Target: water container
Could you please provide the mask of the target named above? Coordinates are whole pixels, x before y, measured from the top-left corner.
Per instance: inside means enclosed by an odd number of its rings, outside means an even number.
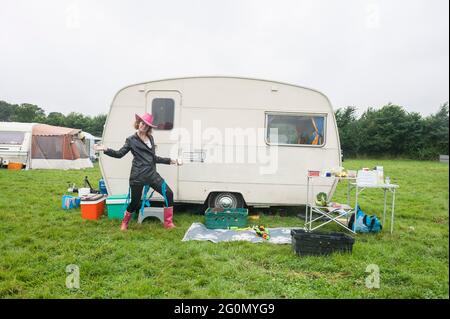
[[[99,180],[99,189],[101,194],[108,194],[107,191],[105,183],[103,178]]]
[[[377,172],[378,179],[378,183],[381,184],[383,184],[384,180],[384,171],[383,166],[376,166],[376,168],[375,168]]]
[[[85,196],[90,194],[91,189],[90,188],[82,187],[84,188],[80,188],[79,187],[78,192],[79,197]]]

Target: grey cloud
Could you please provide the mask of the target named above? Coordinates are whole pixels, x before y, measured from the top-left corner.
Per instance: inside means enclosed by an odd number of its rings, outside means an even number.
[[[123,86],[142,81],[171,77],[205,75],[232,75],[262,78],[288,82],[315,88],[327,94],[335,107],[354,105],[364,108],[370,106],[378,107],[389,102],[404,105],[408,110],[428,114],[436,111],[440,104],[448,100],[449,51],[448,40],[448,0],[400,0],[355,0],[235,1],[89,1],[85,0],[59,1],[18,1],[4,0],[0,5],[0,98],[15,103],[28,102],[38,104],[48,112],[55,111],[66,113],[76,111],[92,115],[107,112],[113,95]]]

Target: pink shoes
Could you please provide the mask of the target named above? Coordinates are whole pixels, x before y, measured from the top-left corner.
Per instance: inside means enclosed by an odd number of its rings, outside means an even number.
[[[164,210],[164,227],[168,229],[176,227],[175,226],[172,221],[173,219],[173,207],[165,207]]]
[[[130,220],[132,216],[132,214],[127,211],[126,211],[124,215],[124,217],[122,221],[121,228],[119,228],[123,231],[127,230],[128,229],[128,225]]]
[[[165,207],[164,210],[164,227],[168,229],[176,227],[173,223],[173,207]],[[123,231],[127,230],[129,222],[132,216],[132,214],[127,211],[126,211],[124,215],[120,229]]]

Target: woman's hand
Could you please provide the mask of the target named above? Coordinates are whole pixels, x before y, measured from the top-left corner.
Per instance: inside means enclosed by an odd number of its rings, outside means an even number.
[[[106,151],[107,149],[108,148],[101,144],[94,144],[94,146],[93,147],[95,151]]]
[[[170,164],[174,164],[179,165],[179,166],[183,164],[181,159],[175,159],[177,160],[171,159]]]

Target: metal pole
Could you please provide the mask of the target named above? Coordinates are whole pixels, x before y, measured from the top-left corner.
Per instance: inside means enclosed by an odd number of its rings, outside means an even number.
[[[351,184],[350,179],[347,179],[347,205],[351,208],[350,198],[351,188]],[[350,209],[350,216],[348,213],[346,214],[347,226],[349,223],[350,217],[352,209],[351,211]]]
[[[391,235],[393,232],[394,216],[395,196],[395,192],[396,192],[395,188],[393,188],[392,201],[392,206],[391,223]]]
[[[308,219],[308,215],[309,199],[309,176],[307,176],[307,194],[305,210],[305,227],[307,227]]]
[[[358,199],[358,193],[359,189],[357,183],[356,185],[356,189],[355,204],[354,221],[352,227],[353,225],[352,229],[356,234],[355,228],[357,215]]]
[[[310,207],[309,210],[310,213],[309,218],[309,229],[311,232],[312,224],[312,207]],[[311,176],[311,185],[313,195],[314,193],[314,188],[312,182],[313,184],[313,180]]]
[[[351,180],[347,179],[347,205],[350,206],[350,181]]]
[[[383,218],[383,225],[385,225],[386,221],[386,206],[387,192],[386,194],[387,190],[388,189],[384,188],[384,203]]]

